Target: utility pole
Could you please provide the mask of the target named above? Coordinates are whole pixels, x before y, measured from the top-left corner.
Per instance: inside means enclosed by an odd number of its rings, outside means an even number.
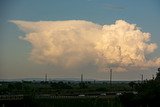
[[[94,80],[94,85],[96,82],[96,80]]]
[[[143,82],[143,74],[141,74],[141,82]]]
[[[81,83],[83,83],[83,74],[81,74]]]
[[[110,87],[112,84],[112,69],[110,69]]]
[[[47,82],[47,74],[45,74],[45,82]]]

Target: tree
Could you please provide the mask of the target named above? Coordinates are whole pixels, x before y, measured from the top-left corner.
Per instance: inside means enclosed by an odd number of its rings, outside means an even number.
[[[158,72],[156,76],[155,80],[160,81],[160,68],[158,68]]]
[[[125,106],[126,107],[158,107],[156,106],[160,105],[160,68],[158,68],[158,72],[155,79],[149,80],[150,81],[145,81],[141,83],[136,83],[135,85],[132,83],[128,84],[136,89],[134,90],[138,92],[138,94],[131,93],[127,94],[129,93],[124,94],[121,96],[120,97],[120,98],[122,102]],[[136,104],[132,106],[131,104]]]
[[[88,86],[83,82],[79,83],[80,90],[81,89],[86,89]]]
[[[132,81],[133,82],[129,82],[128,84],[132,89],[133,91],[135,88],[136,83]]]

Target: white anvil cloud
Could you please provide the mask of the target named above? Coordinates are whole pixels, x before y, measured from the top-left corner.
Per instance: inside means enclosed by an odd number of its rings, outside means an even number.
[[[145,69],[158,66],[160,62],[160,58],[150,59],[148,55],[153,53],[158,46],[154,43],[150,43],[150,34],[141,31],[140,28],[133,24],[128,23],[122,20],[116,20],[115,24],[109,25],[99,25],[91,22],[80,20],[56,21],[44,21],[34,22],[15,20],[10,21],[16,24],[19,28],[26,32],[26,36],[21,38],[31,43],[32,49],[30,56],[31,60],[32,60],[38,63],[47,64],[52,64],[63,69],[78,68],[89,65],[97,66],[95,67],[100,68],[104,68],[111,67],[118,71],[126,71],[130,69],[130,68],[134,68]]]

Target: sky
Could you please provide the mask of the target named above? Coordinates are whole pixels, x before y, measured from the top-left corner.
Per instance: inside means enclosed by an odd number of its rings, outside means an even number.
[[[109,70],[113,69],[113,80],[140,80],[143,73],[145,79],[150,79],[155,75],[160,64],[160,22],[160,0],[11,0],[1,0],[0,3],[0,79],[12,79],[35,78],[44,78],[45,74],[48,74],[48,78],[52,79],[57,78],[80,78],[80,75],[83,73],[85,79],[109,80]]]

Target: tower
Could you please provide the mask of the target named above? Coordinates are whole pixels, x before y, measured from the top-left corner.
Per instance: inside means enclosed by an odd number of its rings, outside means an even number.
[[[83,81],[83,74],[81,74],[81,84]]]
[[[143,74],[141,74],[141,82],[143,82]]]
[[[45,74],[45,82],[47,82],[47,74]]]
[[[110,69],[110,86],[112,83],[112,69]]]

